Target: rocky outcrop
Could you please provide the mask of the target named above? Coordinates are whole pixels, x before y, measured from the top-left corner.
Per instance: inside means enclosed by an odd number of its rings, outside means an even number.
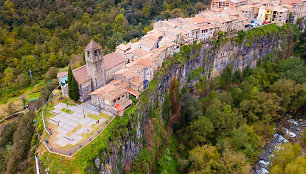
[[[142,141],[144,129],[146,122],[146,103],[148,100],[161,105],[163,101],[163,95],[169,88],[171,81],[177,76],[181,88],[186,85],[192,86],[195,82],[194,80],[188,81],[188,75],[192,73],[195,69],[202,67],[205,71],[206,79],[212,79],[221,73],[225,67],[230,66],[235,70],[244,70],[247,66],[254,67],[259,60],[269,58],[272,54],[276,55],[285,56],[293,51],[293,37],[289,34],[282,34],[285,32],[275,32],[261,37],[255,36],[250,41],[250,37],[239,43],[233,39],[227,39],[227,41],[212,42],[203,44],[199,47],[191,47],[190,58],[183,62],[177,61],[172,58],[168,58],[168,65],[164,65],[156,75],[155,79],[155,83],[151,82],[152,88],[144,92],[143,96],[147,96],[143,103],[140,102],[139,108],[137,113],[135,116],[137,121],[133,124],[131,129],[135,129],[136,133],[132,134],[128,133],[120,139],[113,140],[109,142],[109,152],[101,152],[102,155],[93,160],[91,169],[89,169],[89,173],[100,173],[104,174],[115,173],[122,173],[123,168],[131,165],[136,158],[138,153],[142,147]]]

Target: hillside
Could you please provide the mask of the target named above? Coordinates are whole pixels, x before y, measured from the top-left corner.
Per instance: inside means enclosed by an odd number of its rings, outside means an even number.
[[[138,38],[150,30],[151,21],[172,17],[191,15],[204,8],[210,2],[197,0],[187,1],[176,1],[170,0],[164,3],[157,0],[145,1],[133,0],[117,1],[113,0],[99,1],[90,0],[84,1],[70,1],[66,0],[62,1],[52,1],[44,2],[32,0],[28,1],[12,0],[0,1],[0,61],[2,62],[0,66],[0,98],[10,95],[18,95],[18,89],[26,88],[27,86],[36,84],[38,79],[43,79],[45,74],[51,67],[55,67],[59,68],[67,66],[68,62],[74,68],[84,64],[82,57],[83,49],[92,38],[102,45],[105,53],[112,52],[116,45],[122,42],[127,42],[134,38]],[[32,81],[29,72],[31,70],[33,77]]]

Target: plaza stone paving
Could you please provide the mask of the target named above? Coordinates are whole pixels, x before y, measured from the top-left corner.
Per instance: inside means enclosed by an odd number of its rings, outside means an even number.
[[[88,109],[87,104],[85,103],[75,106],[70,106],[63,103],[58,103],[51,112],[57,116],[50,118],[49,123],[54,124],[56,128],[52,132],[56,131],[57,133],[55,143],[60,146],[64,147],[69,144],[74,145],[78,144],[84,137],[83,136],[92,131],[92,130],[91,126],[96,124],[96,120],[92,118],[87,116],[87,114],[91,114],[97,116],[101,113]],[[71,114],[61,111],[62,107],[70,110],[74,113]],[[103,122],[107,120],[104,118],[100,118],[99,120],[99,124],[105,123]],[[80,129],[75,130],[73,129],[77,128],[77,127]],[[70,136],[66,135],[70,132]],[[71,133],[74,130],[76,132]],[[85,117],[84,119],[84,115],[85,113]]]

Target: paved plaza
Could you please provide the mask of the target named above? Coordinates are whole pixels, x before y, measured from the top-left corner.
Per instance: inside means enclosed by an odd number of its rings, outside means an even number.
[[[86,103],[80,105],[74,106],[70,106],[63,103],[58,103],[51,112],[53,114],[57,116],[49,118],[48,122],[52,124],[53,129],[52,131],[56,136],[55,140],[55,144],[61,146],[59,147],[64,147],[68,145],[74,145],[78,144],[81,140],[85,138],[87,134],[94,130],[96,127],[92,125],[98,125],[103,124],[106,120],[106,118],[100,117],[100,113],[89,109]],[[68,113],[62,110],[68,109]],[[97,124],[97,120],[100,122]]]

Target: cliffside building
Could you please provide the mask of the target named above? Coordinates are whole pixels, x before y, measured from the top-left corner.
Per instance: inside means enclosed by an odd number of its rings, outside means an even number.
[[[125,58],[120,55],[114,52],[105,56],[103,56],[102,48],[93,40],[84,48],[86,64],[72,71],[75,78],[79,86],[80,100],[84,101],[90,98],[89,93],[101,87],[107,83],[114,79],[114,72],[118,71],[122,67],[125,65]],[[57,75],[62,91],[63,95],[68,96],[68,86],[67,82],[68,76],[68,72],[61,72]]]

